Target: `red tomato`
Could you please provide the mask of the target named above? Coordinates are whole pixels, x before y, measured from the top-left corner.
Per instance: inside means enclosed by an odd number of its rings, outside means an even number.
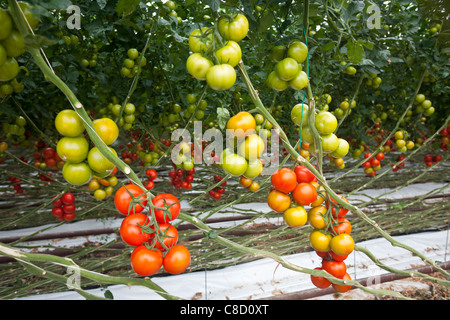
[[[73,194],[69,192],[65,193],[61,198],[61,200],[64,205],[73,204],[75,200],[75,198]]]
[[[382,152],[378,152],[375,157],[380,161],[384,160],[385,156],[386,155]]]
[[[76,208],[77,207],[73,204],[66,204],[62,206],[62,208],[65,214],[70,213],[74,213]]]
[[[191,257],[189,250],[185,246],[178,244],[173,246],[165,256],[163,260],[163,266],[165,270],[169,273],[174,274],[179,274],[185,271],[190,265]]]
[[[53,216],[58,217],[62,217],[64,214],[64,212],[62,208],[60,207],[56,207],[52,208],[52,212],[51,210]]]
[[[163,259],[162,252],[158,250],[152,250],[147,248],[145,244],[144,244],[135,248],[132,253],[130,259],[132,268],[138,275],[145,276],[150,276],[158,272],[162,265]]]
[[[341,293],[342,293],[346,292],[350,290],[352,286],[350,285],[346,285],[334,284],[333,282],[332,286],[335,290]],[[342,279],[345,280],[351,280],[351,278],[349,274],[347,272]]]
[[[349,256],[347,255],[344,256],[338,255],[331,250],[328,252],[331,258],[336,261],[343,261]]]
[[[335,199],[331,198],[330,198],[332,203],[330,204],[328,200],[327,201],[326,206],[327,204],[327,207],[331,205],[332,209],[331,209],[333,216],[336,216],[336,208],[339,208],[338,214],[338,217],[342,217],[346,215],[347,214],[349,210],[340,206]],[[337,196],[341,198],[341,199],[348,203],[348,201],[344,196],[340,195]]]
[[[150,219],[148,218],[146,214],[140,213],[134,213],[136,214],[131,214],[124,218],[121,224],[120,229],[120,235],[123,241],[129,245],[134,246],[138,246],[146,242],[150,239],[151,235],[150,233],[146,233],[141,227],[142,226],[148,227],[150,223]]]
[[[147,177],[148,175],[149,180],[153,180],[157,178],[157,174],[156,170],[152,169],[147,169],[146,172]]]
[[[303,165],[299,165],[301,166],[296,166],[294,169],[295,174],[296,174],[298,184],[299,183],[304,182],[308,182],[317,181],[317,180],[313,173],[305,166]]]
[[[170,250],[170,248],[177,244],[178,238],[178,232],[176,228],[169,223],[165,224],[160,224],[158,229],[154,230],[154,232],[151,236],[152,245],[156,248],[162,251],[166,251],[166,248]],[[152,229],[155,229],[154,225]],[[158,233],[158,236],[155,234]]]
[[[327,288],[332,284],[329,280],[324,277],[316,276],[311,275],[311,282],[317,287],[321,289],[323,289]],[[316,267],[315,270],[322,270],[322,268]]]
[[[147,197],[144,192],[140,187],[133,184],[128,184],[119,188],[116,192],[114,198],[114,202],[115,206],[120,213],[124,215],[128,215],[130,213],[137,213],[142,212],[147,204]],[[134,204],[134,210],[132,205],[130,208],[130,205],[133,199],[132,196],[139,199],[135,200],[140,202]]]
[[[344,233],[349,234],[351,233],[351,225],[349,221],[345,218],[342,217],[338,218],[337,225],[332,226],[332,231],[333,229],[335,233],[338,234]]]
[[[329,260],[323,260],[322,265],[322,269],[326,271],[335,277],[338,278],[342,279],[347,272],[347,269],[345,263],[341,261]]]
[[[271,177],[271,182],[275,189],[279,191],[284,193],[288,193],[292,192],[295,188],[297,184],[297,179],[296,175],[294,171],[288,168],[281,168],[273,173]]]
[[[152,199],[153,206],[160,208],[166,208],[164,209],[155,209],[154,211],[155,217],[158,222],[162,224],[167,223],[177,218],[180,212],[181,208],[180,202],[179,202],[178,198],[171,194],[159,194]]]
[[[302,182],[297,185],[292,193],[294,199],[296,203],[303,206],[308,205],[309,205],[316,200],[317,196],[317,191],[315,187],[311,184],[310,183]]]

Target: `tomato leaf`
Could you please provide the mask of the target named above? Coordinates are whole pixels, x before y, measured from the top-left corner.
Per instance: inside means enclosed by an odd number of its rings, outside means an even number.
[[[355,65],[359,63],[363,60],[365,54],[363,46],[357,42],[353,42],[352,40],[349,40],[346,45],[347,51],[347,55],[350,62]]]
[[[226,127],[227,122],[230,117],[230,114],[228,109],[219,107],[218,109],[217,107],[217,118],[219,126],[222,130]]]

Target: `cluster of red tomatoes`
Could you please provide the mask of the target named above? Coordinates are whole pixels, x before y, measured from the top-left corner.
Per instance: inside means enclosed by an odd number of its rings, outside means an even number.
[[[34,152],[33,156],[35,160],[33,165],[37,168],[43,169],[47,168],[55,171],[62,168],[64,166],[64,162],[58,154],[54,148],[50,147],[39,148],[39,143],[37,146],[38,150]]]
[[[441,150],[446,151],[448,151],[450,148],[450,123],[449,125],[440,131],[441,138],[440,142],[440,146]]]
[[[63,221],[72,221],[75,217],[76,206],[75,203],[75,196],[70,192],[66,192],[59,198],[55,199],[52,203],[53,207],[51,212],[53,216],[55,216],[58,220]]]
[[[16,193],[20,194],[23,193],[23,190],[21,186],[21,180],[18,178],[14,176],[11,176],[9,179],[10,182],[16,192]]]
[[[431,167],[431,166],[436,164],[441,161],[442,161],[442,156],[440,155],[432,155],[428,154],[424,156],[424,161],[426,165],[426,166]]]
[[[307,167],[300,165],[293,169],[287,168],[279,168],[271,177],[272,189],[267,198],[268,205],[275,211],[283,214],[284,221],[291,227],[299,227],[304,225],[308,222],[314,228],[309,237],[311,246],[322,259],[322,266],[315,270],[323,270],[340,279],[350,280],[344,261],[354,248],[354,241],[350,234],[352,224],[344,217],[349,211],[338,204],[335,199],[328,197],[324,189],[317,181],[316,177]],[[349,290],[352,286],[334,284],[324,277],[311,276],[312,283],[319,288],[326,288],[332,285],[337,292],[344,292]],[[340,199],[348,203],[347,199],[343,195],[338,195]],[[291,202],[291,195],[293,199],[295,204]],[[304,207],[310,207],[308,211]]]
[[[126,216],[123,220],[120,227],[120,235],[123,241],[134,248],[131,254],[130,261],[133,269],[139,276],[151,276],[158,272],[162,266],[166,272],[173,274],[178,274],[183,272],[189,267],[191,258],[189,250],[183,245],[178,243],[178,230],[170,223],[177,218],[181,209],[180,201],[173,194],[159,194],[152,198],[150,206],[148,200],[147,193],[138,186],[133,184],[128,184],[119,188],[115,193],[114,202],[116,208],[121,214]],[[143,212],[149,206],[149,214]]]
[[[381,169],[381,163],[383,159],[384,161],[385,155],[383,152],[377,152],[375,156],[365,161],[362,165],[367,176],[372,177],[376,175],[378,170]],[[364,153],[364,158],[367,159],[372,156],[372,153],[368,152]]]
[[[215,175],[213,179],[213,183],[216,184],[220,182],[220,186],[218,186],[209,191],[209,195],[216,200],[220,200],[222,196],[225,192],[225,187],[227,183],[227,182],[225,179],[222,183],[223,177],[219,175]]]
[[[176,169],[176,171],[175,168],[169,171],[170,183],[177,189],[191,190],[192,188],[192,183],[194,180],[195,167],[188,170],[181,168]]]
[[[395,172],[396,172],[402,168],[404,168],[405,164],[405,162],[402,162],[397,165],[393,164],[391,164],[392,168],[392,171]],[[403,161],[406,157],[402,155],[401,155],[397,158],[397,162]]]
[[[249,29],[249,24],[247,18],[241,14],[237,14],[234,16],[223,16],[218,19],[217,24],[217,29],[220,37],[215,36],[214,32],[214,28],[205,27],[193,30],[189,37],[189,46],[191,53],[186,62],[186,66],[188,73],[196,79],[207,82],[208,86],[214,90],[219,91],[228,90],[234,85],[237,78],[235,68],[241,60],[242,52],[238,42],[246,37]],[[211,48],[219,48],[212,51]],[[217,61],[216,65],[213,61]]]

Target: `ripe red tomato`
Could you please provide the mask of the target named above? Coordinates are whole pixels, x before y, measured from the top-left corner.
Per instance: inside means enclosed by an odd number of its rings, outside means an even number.
[[[329,228],[332,229],[336,234],[347,233],[345,234],[350,234],[351,232],[351,226],[350,222],[346,218],[340,217],[339,219],[338,217],[337,225],[335,225]]]
[[[116,208],[121,214],[126,215],[130,213],[137,213],[142,212],[147,204],[147,196],[143,193],[146,192],[139,187],[133,184],[128,184],[121,187],[116,191],[114,199],[114,203]],[[139,199],[134,200],[140,202],[135,203],[133,208],[131,204],[133,199],[132,196]]]
[[[311,184],[310,183],[302,182],[297,185],[292,193],[295,202],[300,205],[304,206],[309,205],[316,200],[317,196],[317,191],[315,187]]]
[[[63,216],[64,214],[64,212],[62,208],[60,207],[54,207],[51,212],[53,216],[57,217],[58,218]]]
[[[291,199],[288,195],[277,190],[272,190],[269,194],[267,198],[267,202],[270,208],[279,213],[283,212],[289,208],[291,204]]]
[[[271,177],[271,182],[275,189],[284,193],[288,193],[292,192],[295,188],[297,184],[297,179],[296,175],[294,171],[288,168],[280,168],[280,169],[274,172]]]
[[[337,214],[338,217],[342,217],[346,215],[347,214],[349,210],[340,206],[335,199],[330,197],[331,201],[331,204],[330,204],[328,200],[327,200],[326,204],[328,208],[331,205],[332,208],[331,210],[334,217],[335,215],[336,217],[336,208],[339,208],[339,210]],[[348,203],[348,201],[344,196],[340,195],[337,196],[341,198],[341,199]]]
[[[318,288],[323,289],[327,288],[332,284],[329,280],[324,277],[316,276],[311,275],[310,278],[311,278],[311,282]],[[322,270],[322,268],[316,267],[315,270]]]
[[[155,209],[154,211],[155,217],[158,223],[162,224],[167,223],[177,218],[180,212],[181,208],[180,202],[177,197],[171,194],[159,194],[152,199],[153,206],[161,208],[166,208],[164,209]]]
[[[153,275],[158,272],[161,267],[163,263],[163,256],[161,251],[148,249],[145,244],[136,247],[133,251],[130,259],[132,268],[138,275],[143,276],[149,276]]]
[[[157,174],[156,170],[152,169],[147,169],[146,172],[147,177],[148,175],[149,180],[155,180],[157,178]]]
[[[346,273],[347,273],[347,269],[345,263],[341,261],[327,260],[323,260],[322,265],[322,269],[326,271],[332,275],[337,278],[343,278]]]
[[[334,284],[333,282],[332,286],[336,291],[342,293],[346,292],[350,290],[352,286],[350,285],[346,285]],[[351,280],[351,278],[349,274],[347,272],[342,279],[345,280]]]
[[[331,258],[336,261],[344,261],[348,256],[349,255],[341,256],[343,255],[338,255],[331,250],[328,252]]]
[[[61,198],[62,203],[65,205],[73,204],[75,200],[75,198],[73,194],[69,192],[68,192],[64,194]]]
[[[178,232],[176,228],[169,223],[164,224],[160,224],[158,229],[154,230],[154,232],[151,236],[150,240],[154,247],[162,251],[168,250],[176,244],[178,240]],[[155,226],[152,227],[155,229]],[[158,234],[158,236],[155,235]],[[159,241],[162,240],[162,244],[161,241]]]
[[[163,260],[163,266],[165,270],[169,273],[174,274],[179,274],[185,271],[190,265],[191,257],[189,250],[185,246],[178,244],[173,246],[165,256]]]
[[[124,218],[121,224],[120,229],[120,235],[123,241],[129,245],[134,246],[138,246],[146,242],[150,239],[151,235],[150,233],[146,233],[141,227],[142,226],[148,227],[150,223],[150,220],[145,213],[135,213],[135,214],[131,214]]]
[[[316,177],[314,175],[307,167],[303,165],[299,165],[294,168],[294,171],[296,175],[298,184],[299,183],[304,182],[308,182],[317,181]]]

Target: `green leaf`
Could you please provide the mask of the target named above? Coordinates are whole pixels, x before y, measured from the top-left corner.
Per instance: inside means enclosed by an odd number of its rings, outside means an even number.
[[[119,0],[117,3],[115,10],[116,12],[119,16],[123,15],[127,15],[133,12],[137,6],[138,6],[141,1],[142,0]]]
[[[217,12],[219,10],[220,6],[220,0],[204,0],[205,3],[211,7],[212,11]]]
[[[229,110],[225,108],[220,107],[218,108],[217,109],[217,118],[219,126],[222,130],[225,129],[227,122],[230,117],[230,115]]]
[[[57,42],[53,40],[51,40],[46,37],[41,35],[37,35],[33,34],[33,35],[30,34],[24,37],[24,43],[26,48],[33,48],[37,49],[43,46],[48,46],[56,44]]]
[[[263,32],[267,31],[270,26],[271,26],[273,22],[274,16],[272,12],[268,12],[268,13],[263,15],[260,20],[259,23],[258,28],[258,32]]]
[[[346,45],[347,51],[347,55],[350,62],[355,65],[359,63],[363,60],[365,54],[364,49],[362,45],[354,42],[351,40],[349,40]]]

